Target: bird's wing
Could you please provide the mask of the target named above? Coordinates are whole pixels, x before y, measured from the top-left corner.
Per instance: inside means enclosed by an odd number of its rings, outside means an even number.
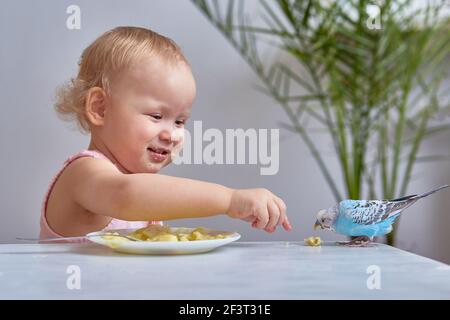
[[[399,201],[376,200],[372,200],[366,201],[367,200],[358,201],[357,204],[350,209],[353,222],[362,225],[366,225],[378,223],[391,217],[397,214],[417,201],[417,199],[405,199],[407,200]]]

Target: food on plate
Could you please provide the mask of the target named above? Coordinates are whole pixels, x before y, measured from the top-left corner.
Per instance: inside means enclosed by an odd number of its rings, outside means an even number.
[[[208,231],[206,228],[200,227],[194,229],[188,228],[172,228],[168,226],[154,225],[150,225],[147,227],[138,229],[128,234],[127,236],[140,241],[165,242],[191,241],[204,240],[209,240],[222,239],[227,238],[229,234],[225,232],[220,233]],[[112,232],[101,237],[105,240],[122,241],[132,241],[118,235],[120,234]]]

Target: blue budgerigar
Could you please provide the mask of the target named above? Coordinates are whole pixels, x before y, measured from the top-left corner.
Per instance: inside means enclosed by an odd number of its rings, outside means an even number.
[[[402,211],[414,204],[418,200],[450,186],[445,185],[431,191],[418,195],[413,195],[391,200],[344,200],[330,208],[326,210],[320,210],[317,214],[317,220],[314,226],[314,230],[318,227],[328,230],[331,230],[344,235],[355,237],[352,241],[340,244],[345,244],[349,246],[365,246],[370,245],[374,237],[385,235],[392,231],[392,225],[400,215]]]

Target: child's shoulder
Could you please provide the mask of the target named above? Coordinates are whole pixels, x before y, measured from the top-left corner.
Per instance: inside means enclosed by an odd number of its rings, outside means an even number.
[[[92,192],[92,190],[101,190],[102,188],[97,186],[95,182],[97,177],[114,176],[122,174],[111,161],[110,162],[107,158],[84,156],[82,157],[70,157],[70,161],[66,162],[65,167],[62,171],[52,187],[49,189],[48,200],[43,212],[47,222],[56,233],[63,235],[72,235],[78,233],[82,234],[92,229],[91,223],[94,223],[96,228],[101,228],[110,222],[103,217],[93,219],[93,214],[77,201],[80,192]],[[72,225],[75,218],[77,222],[76,226]],[[82,228],[79,230],[73,231],[77,228]]]
[[[96,178],[107,176],[111,177],[114,176],[122,175],[118,168],[106,157],[99,157],[84,156],[80,157],[71,157],[66,162],[63,170],[58,175],[53,186],[49,190],[49,205],[53,199],[64,199],[69,203],[73,202],[73,199],[78,190],[86,189],[95,184]]]
[[[77,159],[68,164],[64,171],[65,176],[66,180],[71,180],[74,182],[78,179],[88,178],[100,173],[121,174],[119,170],[109,159],[105,158],[85,156]]]

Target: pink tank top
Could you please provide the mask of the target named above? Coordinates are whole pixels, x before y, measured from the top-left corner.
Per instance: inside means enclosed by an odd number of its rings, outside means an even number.
[[[54,231],[49,225],[46,218],[46,212],[48,200],[51,192],[57,180],[68,165],[77,159],[84,157],[91,157],[99,159],[105,159],[110,161],[107,157],[98,151],[90,150],[83,150],[71,156],[65,161],[63,166],[53,179],[47,191],[42,205],[40,223],[40,239],[64,237],[63,236]],[[151,224],[161,224],[161,222],[155,221],[126,221],[113,218],[107,226],[100,231],[119,229],[141,228],[146,227]],[[73,243],[86,242],[90,242],[86,239],[64,240],[62,239],[54,242],[69,242]]]

